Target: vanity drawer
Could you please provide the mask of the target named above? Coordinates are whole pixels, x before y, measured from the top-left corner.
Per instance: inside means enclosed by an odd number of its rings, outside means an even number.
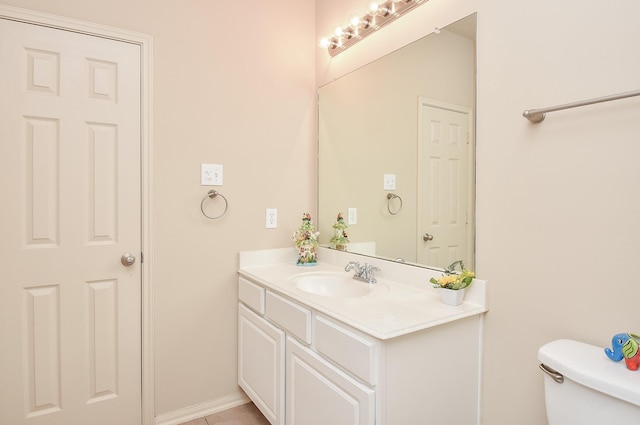
[[[314,315],[314,346],[321,353],[365,381],[372,385],[376,385],[378,381],[377,365],[379,364],[381,342],[322,316]]]
[[[239,277],[238,296],[240,301],[255,311],[262,315],[265,313],[265,294],[266,290],[262,287],[242,277]]]
[[[311,343],[311,311],[285,298],[271,292],[267,290],[266,297],[266,316],[270,319],[284,328],[292,335],[309,344]]]

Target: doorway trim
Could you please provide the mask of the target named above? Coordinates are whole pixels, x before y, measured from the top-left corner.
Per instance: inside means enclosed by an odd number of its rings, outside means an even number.
[[[153,425],[155,421],[154,390],[154,355],[152,263],[152,207],[153,182],[151,178],[153,163],[153,144],[152,83],[153,79],[152,66],[153,38],[149,35],[46,13],[0,4],[0,18],[110,39],[139,45],[141,50],[141,141],[141,155],[142,233],[141,238],[143,258],[142,265],[142,301],[141,310],[142,314],[141,367],[141,413],[142,425]]]

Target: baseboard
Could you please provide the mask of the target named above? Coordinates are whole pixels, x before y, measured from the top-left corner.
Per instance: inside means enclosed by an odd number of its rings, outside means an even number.
[[[222,398],[194,405],[181,409],[156,416],[155,421],[155,425],[177,425],[195,419],[203,417],[225,410],[247,403],[251,400],[242,392],[239,392]]]

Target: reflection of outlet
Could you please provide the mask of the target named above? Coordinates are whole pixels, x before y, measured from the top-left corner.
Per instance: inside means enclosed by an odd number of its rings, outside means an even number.
[[[272,209],[268,208],[267,210],[266,208],[266,228],[277,228],[277,209]]]
[[[357,223],[357,208],[348,208],[348,220],[347,224],[350,225],[356,225]]]

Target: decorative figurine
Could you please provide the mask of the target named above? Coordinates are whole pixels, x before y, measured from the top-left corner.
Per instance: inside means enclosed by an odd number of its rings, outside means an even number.
[[[348,227],[344,221],[342,213],[338,213],[336,223],[332,226],[334,229],[334,236],[330,239],[331,247],[338,250],[345,251],[347,250],[347,243],[349,243],[348,237],[346,232],[346,228]]]
[[[320,232],[316,232],[309,213],[304,213],[301,226],[296,231],[293,236],[293,240],[298,248],[298,256],[297,265],[304,266],[314,266],[317,262],[317,256],[316,249],[318,245],[317,238]]]
[[[640,352],[639,348],[640,342],[640,336],[632,333],[618,333],[612,339],[612,346],[613,350],[605,347],[605,354],[613,361],[617,362],[624,359],[628,370],[637,371],[640,364]]]

